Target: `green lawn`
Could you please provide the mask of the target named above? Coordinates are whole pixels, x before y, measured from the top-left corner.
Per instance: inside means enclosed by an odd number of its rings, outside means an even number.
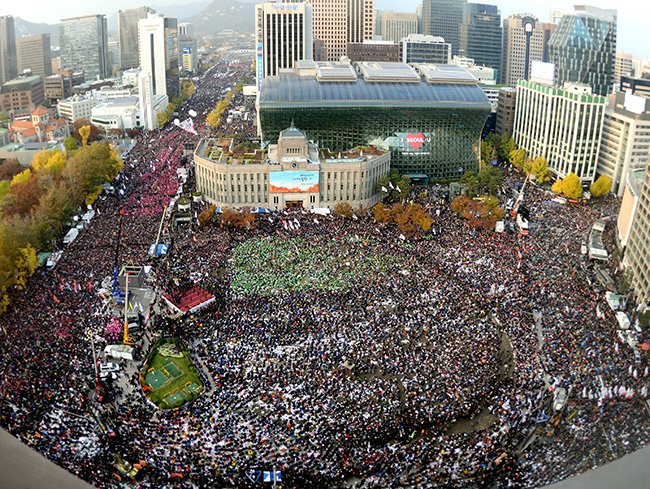
[[[167,409],[177,407],[189,401],[196,399],[204,389],[203,383],[199,375],[183,348],[183,357],[178,358],[161,355],[158,350],[165,343],[181,344],[176,339],[168,339],[156,345],[156,351],[146,364],[142,374],[143,386],[148,385],[148,381],[155,380],[152,384],[159,387],[147,391],[148,396],[160,409]],[[161,380],[165,382],[160,385]]]

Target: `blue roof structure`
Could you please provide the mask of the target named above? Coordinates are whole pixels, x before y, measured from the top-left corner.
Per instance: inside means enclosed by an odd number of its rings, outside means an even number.
[[[490,108],[489,100],[480,87],[474,84],[444,83],[429,83],[422,79],[418,82],[368,82],[359,76],[356,81],[350,82],[334,81],[320,82],[314,77],[306,77],[291,73],[283,73],[277,76],[265,78],[262,83],[259,99],[260,108],[269,108],[285,106],[289,104],[295,107],[324,107],[339,106],[372,107],[385,106],[444,108]]]

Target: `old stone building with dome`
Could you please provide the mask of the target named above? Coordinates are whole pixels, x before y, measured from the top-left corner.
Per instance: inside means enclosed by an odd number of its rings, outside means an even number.
[[[208,202],[225,207],[260,207],[278,210],[289,208],[301,208],[305,209],[330,208],[341,202],[346,202],[355,208],[372,206],[382,198],[377,189],[377,180],[390,172],[390,153],[371,146],[359,147],[343,152],[333,153],[326,149],[320,149],[308,139],[305,133],[294,125],[280,132],[277,144],[268,145],[268,150],[251,150],[233,145],[231,140],[205,139],[197,147],[194,154],[197,188]]]

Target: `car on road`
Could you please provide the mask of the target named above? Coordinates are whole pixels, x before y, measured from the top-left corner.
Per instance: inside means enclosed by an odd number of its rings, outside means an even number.
[[[116,363],[110,362],[101,362],[100,365],[100,372],[103,373],[119,372],[120,368]]]

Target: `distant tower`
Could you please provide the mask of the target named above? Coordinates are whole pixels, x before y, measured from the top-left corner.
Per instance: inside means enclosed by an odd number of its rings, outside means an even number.
[[[452,47],[452,54],[458,54],[460,45],[460,27],[463,21],[463,10],[467,0],[423,0],[422,7],[422,34],[443,37]]]
[[[538,21],[534,16],[526,14],[514,14],[503,21],[503,40],[502,83],[516,88],[517,80],[529,80],[532,61],[542,61],[544,56],[544,31]]]
[[[107,21],[105,15],[92,15],[61,20],[60,29],[61,67],[77,71],[83,70],[87,81],[106,78],[111,75],[107,60],[108,51]]]
[[[8,81],[17,77],[18,72],[17,67],[17,55],[16,40],[14,24],[14,18],[11,16],[2,16],[0,19],[0,85]]]
[[[374,36],[374,0],[304,0],[313,7],[313,39],[322,41],[329,60],[336,61],[347,54],[347,43],[360,43],[366,40],[372,40]]]
[[[178,32],[177,19],[151,15],[146,19],[141,19],[138,23],[140,54],[140,67],[142,71],[151,74],[153,95],[166,95],[171,99],[179,94]]]
[[[148,7],[140,7],[132,9],[119,10],[118,15],[118,30],[120,50],[120,59],[118,60],[122,70],[139,67],[139,62],[138,21],[146,19],[149,14],[155,14],[155,10]]]
[[[549,45],[550,60],[556,65],[557,84],[561,86],[566,82],[584,83],[590,85],[595,93],[605,96],[612,92],[614,77],[614,70],[616,47],[616,29],[617,15],[616,10],[610,10],[581,5],[575,7],[575,13],[562,16]]]
[[[18,37],[16,40],[18,59],[18,72],[21,73],[25,70],[30,69],[32,74],[48,76],[52,73],[50,38],[50,34],[40,34],[36,35]]]
[[[280,69],[293,68],[296,61],[303,60],[313,60],[312,15],[312,6],[305,3],[263,3],[256,5],[256,60],[257,86],[259,91],[263,77],[278,75]]]
[[[460,49],[463,50],[465,56],[474,59],[476,65],[491,67],[498,73],[497,80],[500,75],[502,52],[502,31],[500,11],[496,5],[469,3],[465,5],[463,23],[460,30]]]

